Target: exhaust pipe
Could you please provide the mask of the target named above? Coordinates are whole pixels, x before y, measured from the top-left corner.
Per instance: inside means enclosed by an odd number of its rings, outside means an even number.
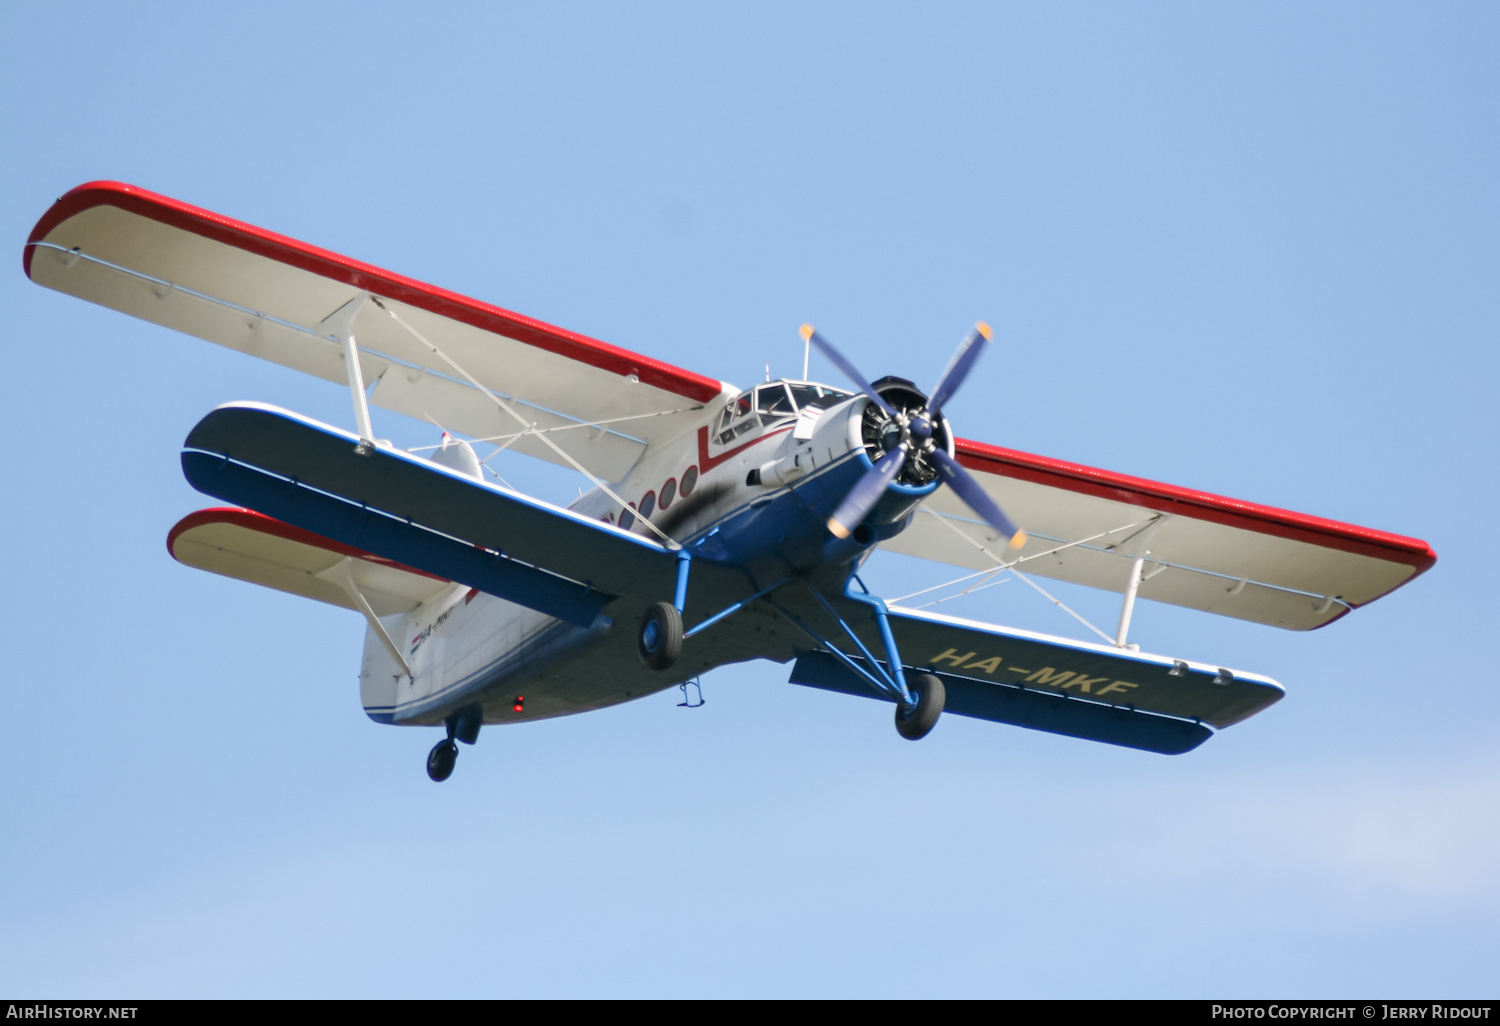
[[[824,562],[830,565],[845,565],[855,561],[877,542],[877,530],[869,523],[861,523],[847,536],[843,538],[834,537],[824,545],[822,552]]]

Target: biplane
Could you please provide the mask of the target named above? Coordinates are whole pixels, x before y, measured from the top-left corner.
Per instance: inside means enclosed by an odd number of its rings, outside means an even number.
[[[224,505],[189,513],[166,536],[170,554],[185,565],[357,611],[367,624],[359,676],[363,710],[378,723],[442,729],[426,765],[434,781],[451,775],[461,743],[474,745],[482,728],[590,711],[693,682],[711,668],[752,659],[792,665],[789,682],[894,704],[896,730],[908,740],[926,736],[943,712],[1166,754],[1183,753],[1279,700],[1281,685],[1253,672],[1143,652],[1128,639],[1135,602],[1147,599],[1292,630],[1318,629],[1422,574],[1437,558],[1426,542],[962,439],[943,412],[990,343],[990,328],[977,324],[930,390],[891,375],[873,381],[810,326],[801,333],[849,379],[842,385],[782,379],[739,388],[125,184],[93,181],[66,193],[39,220],[24,247],[24,270],[35,283],[348,387],[353,409],[352,431],[261,402],[232,402],[212,410],[188,432],[180,460],[188,482]],[[1066,581],[1121,594],[1117,631],[1086,642],[890,604],[867,588],[859,570],[877,548],[950,564],[976,582],[1001,574]],[[591,486],[567,507],[524,495],[493,474],[492,457],[509,450],[578,471]],[[434,446],[405,452],[377,435],[372,406],[436,424]]]

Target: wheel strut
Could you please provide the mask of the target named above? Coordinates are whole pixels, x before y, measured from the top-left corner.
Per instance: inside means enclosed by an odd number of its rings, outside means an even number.
[[[482,722],[482,710],[477,706],[470,706],[448,717],[445,722],[447,736],[430,751],[427,761],[427,773],[434,782],[443,782],[451,776],[455,767],[458,751],[456,740],[472,746],[477,740]]]

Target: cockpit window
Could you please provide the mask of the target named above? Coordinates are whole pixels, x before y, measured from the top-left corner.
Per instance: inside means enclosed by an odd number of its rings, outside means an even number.
[[[850,393],[815,384],[790,384],[789,386],[798,409],[813,405],[826,409],[850,397]]]
[[[721,444],[726,444],[758,427],[760,422],[754,414],[752,402],[753,393],[747,390],[726,406],[721,416],[716,434],[716,440]]]
[[[719,420],[715,435],[718,444],[726,444],[758,427],[795,416],[799,410],[811,406],[826,409],[850,397],[850,393],[816,384],[778,381],[765,383],[743,393],[726,406]]]
[[[797,411],[786,384],[778,382],[758,386],[756,390],[756,406],[763,424],[769,424],[795,415]]]

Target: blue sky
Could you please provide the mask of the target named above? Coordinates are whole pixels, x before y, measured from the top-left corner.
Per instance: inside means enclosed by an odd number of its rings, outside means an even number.
[[[7,657],[0,748],[0,991],[54,996],[1492,996],[1500,950],[1500,711],[1493,651],[1500,563],[1485,542],[1497,502],[1496,284],[1500,279],[1500,14],[1489,4],[609,5],[6,5],[0,43],[0,226],[13,260],[3,277]],[[931,381],[974,319],[990,320],[998,341],[948,411],[967,437],[1425,538],[1441,557],[1424,579],[1324,630],[1300,635],[1143,603],[1133,633],[1147,650],[1267,673],[1288,687],[1284,702],[1182,758],[1160,757],[949,717],[920,745],[897,738],[886,707],[793,687],[773,663],[726,668],[706,677],[704,709],[676,709],[676,691],[585,716],[487,733],[441,788],[421,772],[432,732],[372,725],[357,704],[358,617],[177,566],[162,544],[171,524],[206,501],[183,482],[176,457],[187,430],[216,403],[259,398],[346,425],[347,395],[335,387],[34,287],[18,269],[24,236],[55,196],[94,178],[117,178],[733,382],[800,369],[799,323],[810,319],[868,370]],[[1036,597],[999,587],[944,610],[1068,633],[1071,622]],[[938,578],[907,560],[882,557],[867,578],[889,595]],[[546,497],[573,495],[567,474],[512,462],[505,475]],[[431,444],[430,429],[376,413],[378,428],[404,444]],[[1109,596],[1067,589],[1080,610],[1109,623]]]

